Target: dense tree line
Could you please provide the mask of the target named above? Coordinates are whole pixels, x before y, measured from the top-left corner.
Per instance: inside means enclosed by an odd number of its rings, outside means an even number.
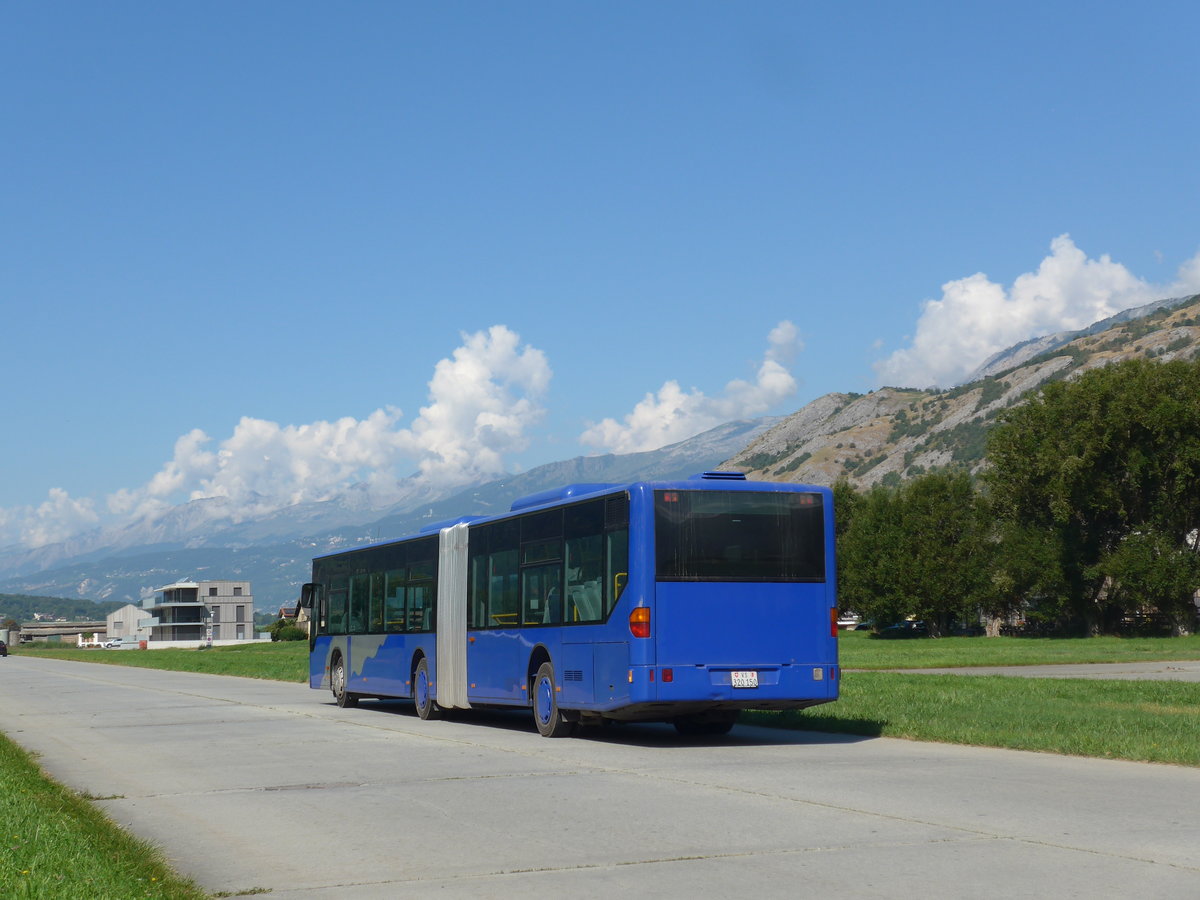
[[[1192,597],[1200,582],[1200,363],[1136,361],[1091,370],[1068,382],[1050,383],[1035,397],[1003,414],[988,440],[988,467],[976,482],[964,471],[937,471],[895,486],[858,492],[844,483],[835,486],[842,604],[878,621],[915,617],[926,621],[932,634],[944,634],[955,625],[1018,615],[1051,630],[1085,633],[1112,632],[1151,612],[1180,632],[1191,629],[1197,616]]]

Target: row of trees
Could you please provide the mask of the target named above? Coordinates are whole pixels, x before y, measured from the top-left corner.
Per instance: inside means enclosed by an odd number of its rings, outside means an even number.
[[[1134,361],[1088,371],[1072,381],[1048,384],[1037,397],[1006,412],[988,439],[988,466],[977,480],[963,471],[939,470],[897,486],[860,492],[843,483],[836,486],[841,605],[876,620],[924,619],[933,634],[945,634],[954,624],[1021,615],[1050,629],[1091,634],[1116,631],[1133,618],[1151,612],[1168,620],[1178,634],[1191,629],[1197,617],[1193,597],[1200,584],[1200,363]]]

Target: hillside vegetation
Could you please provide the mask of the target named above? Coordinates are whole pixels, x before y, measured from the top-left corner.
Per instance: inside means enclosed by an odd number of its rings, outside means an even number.
[[[95,602],[85,599],[52,597],[33,595],[0,593],[0,622],[11,621],[19,623],[32,621],[37,614],[71,621],[101,619],[114,610],[121,607],[122,603],[113,601]]]
[[[842,479],[834,487],[837,510],[839,583],[842,605],[879,622],[919,620],[932,636],[976,628],[985,617],[993,634],[1012,627],[1044,633],[1126,633],[1146,629],[1186,634],[1196,627],[1200,561],[1200,360],[1159,362],[1131,358],[1114,365],[1091,368],[1074,379],[1052,383],[1002,414],[987,438],[987,466],[977,480],[963,467],[940,468],[893,485],[879,483],[861,492]]]
[[[976,473],[984,464],[987,436],[1004,410],[1019,404],[1031,392],[1048,383],[1075,378],[1083,372],[1130,359],[1193,360],[1200,358],[1200,295],[1194,295],[1135,319],[1116,321],[1108,328],[1058,336],[1063,343],[986,377],[946,390],[885,387],[867,394],[833,393],[820,397],[763,434],[722,466],[758,479],[831,485],[842,479],[857,487],[897,483],[935,469],[957,466]]]

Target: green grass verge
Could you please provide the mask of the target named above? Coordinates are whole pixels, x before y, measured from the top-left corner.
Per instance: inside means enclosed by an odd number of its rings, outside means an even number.
[[[1101,637],[1079,639],[954,637],[937,639],[878,639],[865,632],[843,632],[839,640],[841,666],[850,669],[888,669],[1187,660],[1200,660],[1200,635],[1177,638],[1135,638]],[[176,649],[146,651],[79,649],[71,646],[23,645],[16,652],[92,662],[298,682],[307,681],[307,642],[255,643],[202,650]]]
[[[192,882],[172,872],[158,850],[123,831],[87,800],[44,776],[28,753],[0,734],[0,876],[0,896],[7,898],[169,898],[181,900],[208,896]]]
[[[119,650],[81,649],[71,646],[57,646],[51,643],[34,647],[22,644],[18,652],[24,655],[42,656],[107,664],[245,677],[303,683],[308,681],[308,645],[306,641],[250,643],[242,646],[226,646],[203,650],[178,648],[151,650]]]
[[[1175,638],[1135,638],[1105,637],[1062,639],[1057,638],[965,637],[897,639],[891,640],[872,637],[868,632],[849,631],[840,634],[840,661],[843,668],[860,669],[967,667],[1013,665],[1068,664],[1184,660],[1200,660],[1200,635]]]
[[[772,727],[891,737],[1095,757],[1200,766],[1200,684],[1159,681],[1120,681],[979,676],[929,675],[860,671],[844,673],[838,702],[801,711],[743,713],[742,722]]]

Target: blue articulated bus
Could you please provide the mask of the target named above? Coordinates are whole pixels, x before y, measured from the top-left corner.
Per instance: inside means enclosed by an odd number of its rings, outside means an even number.
[[[351,706],[364,698],[410,698],[424,720],[448,710],[482,707],[531,708],[538,732],[551,738],[570,734],[576,725],[623,721],[670,721],[683,733],[722,734],[731,728],[740,710],[800,709],[838,698],[837,618],[832,491],[823,487],[752,482],[739,473],[711,472],[680,481],[621,484],[576,484],[522,498],[505,514],[443,522],[411,537],[315,558],[300,604],[310,611],[310,687],[331,690],[338,706]]]

